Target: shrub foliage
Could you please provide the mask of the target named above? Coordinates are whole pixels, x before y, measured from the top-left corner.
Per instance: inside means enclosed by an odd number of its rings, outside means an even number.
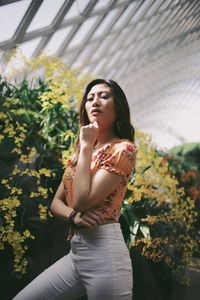
[[[69,156],[78,133],[78,115],[77,108],[84,86],[92,77],[88,74],[81,76],[80,70],[71,70],[58,58],[42,56],[26,61],[22,70],[29,73],[33,71],[42,70],[43,78],[32,80],[27,78],[18,83],[10,83],[8,78],[0,77],[0,158],[2,166],[1,170],[0,221],[0,251],[11,251],[13,255],[13,272],[19,277],[26,272],[28,262],[26,253],[31,239],[37,238],[37,230],[51,215],[48,208],[62,175],[65,163]],[[138,150],[137,164],[133,175],[129,183],[127,193],[122,208],[123,222],[128,230],[124,234],[129,247],[136,247],[140,244],[141,254],[156,262],[162,261],[174,270],[179,270],[183,266],[190,264],[194,253],[197,249],[197,240],[194,235],[197,213],[195,204],[196,198],[190,193],[185,192],[182,175],[178,176],[172,166],[173,162],[169,158],[169,153],[159,153],[152,143],[150,136],[137,130],[136,143]]]

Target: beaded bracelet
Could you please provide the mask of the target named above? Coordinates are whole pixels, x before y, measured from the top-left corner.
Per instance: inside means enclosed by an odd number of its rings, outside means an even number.
[[[74,224],[74,219],[78,212],[79,211],[73,210],[70,214],[68,218],[68,222],[71,224]]]

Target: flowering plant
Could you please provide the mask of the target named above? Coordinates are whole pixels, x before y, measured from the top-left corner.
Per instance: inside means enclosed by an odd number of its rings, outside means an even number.
[[[33,242],[31,242],[38,234],[42,227],[41,223],[46,221],[50,216],[48,207],[57,187],[62,175],[62,170],[70,152],[70,146],[74,141],[78,127],[78,115],[76,107],[76,102],[78,102],[87,78],[89,80],[89,75],[79,79],[77,70],[69,71],[66,66],[60,59],[42,56],[38,58],[26,61],[23,70],[30,72],[36,69],[43,69],[45,79],[33,80],[24,79],[17,84],[10,83],[7,78],[0,77],[0,133],[0,158],[2,167],[0,172],[2,180],[0,182],[1,186],[0,207],[1,212],[0,223],[0,250],[5,251],[11,249],[14,256],[13,272],[19,277],[26,272],[28,261],[26,253]],[[17,75],[21,74],[18,69]]]
[[[144,134],[138,131],[137,136],[138,154],[135,172],[132,177],[129,183],[125,201],[124,201],[122,209],[124,219],[129,226],[126,235],[127,244],[129,248],[141,245],[141,254],[154,262],[165,262],[171,270],[176,271],[184,270],[185,266],[191,264],[193,256],[197,251],[198,243],[194,235],[194,230],[197,218],[197,212],[195,209],[195,199],[191,197],[180,183],[176,173],[170,167],[170,163],[165,153],[159,153],[152,144],[150,136]],[[183,281],[187,279],[183,276]]]
[[[58,58],[41,56],[25,62],[24,68],[29,74],[33,71],[43,70],[44,78],[36,81],[30,86],[30,79],[24,80],[17,85],[9,83],[7,79],[1,78],[0,83],[1,102],[0,109],[0,125],[1,129],[0,140],[0,161],[5,167],[1,169],[1,185],[0,208],[2,212],[0,219],[0,250],[5,251],[11,248],[14,255],[14,262],[13,271],[17,276],[26,272],[28,262],[27,255],[28,248],[41,227],[41,223],[50,218],[48,207],[54,194],[62,175],[62,170],[71,152],[71,147],[78,133],[78,119],[77,106],[85,83],[92,79],[90,75],[81,76],[79,70],[69,70],[65,64]],[[190,263],[194,252],[197,246],[197,242],[191,234],[196,221],[195,200],[185,193],[184,189],[170,169],[168,160],[156,151],[149,135],[137,131],[136,142],[138,149],[137,163],[135,172],[129,183],[126,198],[123,204],[122,211],[129,228],[127,239],[129,247],[141,244],[142,248],[141,254],[156,262],[163,260],[171,267],[178,269],[183,262],[186,264]],[[174,259],[176,253],[176,258],[180,254],[181,262]]]

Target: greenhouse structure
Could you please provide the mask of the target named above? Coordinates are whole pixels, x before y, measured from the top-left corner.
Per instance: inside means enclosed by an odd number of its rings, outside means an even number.
[[[16,296],[16,300],[64,299],[95,300],[101,299],[168,300],[199,300],[200,290],[200,97],[200,0],[0,0],[0,251],[0,300],[11,300]],[[64,268],[63,257],[74,258],[73,269],[78,285],[68,287],[67,277],[62,277],[61,272]],[[125,250],[121,252],[119,244],[113,238],[111,228],[119,228]],[[96,237],[107,227],[106,240]],[[81,258],[87,268],[87,273],[83,272]],[[77,236],[85,242],[79,245]],[[49,268],[56,265],[60,261],[58,269]],[[86,257],[90,250],[91,258]]]

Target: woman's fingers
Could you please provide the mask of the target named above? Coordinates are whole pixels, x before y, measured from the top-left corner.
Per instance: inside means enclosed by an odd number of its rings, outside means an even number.
[[[89,218],[92,218],[90,219],[95,220],[95,222],[99,225],[103,224],[104,222],[104,220],[100,217],[102,216],[100,216],[95,213],[89,212],[88,214]]]
[[[79,213],[75,216],[74,221],[75,225],[77,225],[79,227],[94,227],[98,225],[96,221],[95,220],[91,218],[86,215],[83,214],[85,213]]]
[[[84,215],[88,217],[92,220],[93,220],[99,225],[103,224],[105,223],[105,219],[103,218],[101,214],[97,209],[92,209],[94,210],[89,210],[84,212]]]
[[[85,142],[89,143],[94,144],[98,136],[99,130],[98,124],[96,122],[95,124],[91,123],[90,124],[85,126],[81,127],[80,134],[80,143]]]
[[[89,223],[88,223],[81,218],[79,218],[79,219],[75,217],[74,220],[74,224],[78,227],[87,227],[92,228],[93,226]]]
[[[83,220],[81,220],[79,224],[76,225],[79,227],[84,227],[93,228],[94,226],[87,222]]]
[[[94,211],[94,212],[98,217],[101,223],[101,224],[105,224],[105,220],[101,213],[97,210]]]
[[[104,217],[103,217],[101,212],[96,208],[92,208],[91,210],[88,210],[88,212],[91,212],[98,216],[102,222],[103,223],[105,223],[105,221]]]
[[[91,216],[85,215],[84,216],[83,214],[82,219],[93,226],[97,226],[98,224],[97,220],[94,220],[96,219]]]
[[[74,223],[78,226],[83,227],[95,227],[99,225],[105,224],[105,220],[101,214],[97,209],[91,209],[82,213],[78,213],[75,217],[74,219]]]

